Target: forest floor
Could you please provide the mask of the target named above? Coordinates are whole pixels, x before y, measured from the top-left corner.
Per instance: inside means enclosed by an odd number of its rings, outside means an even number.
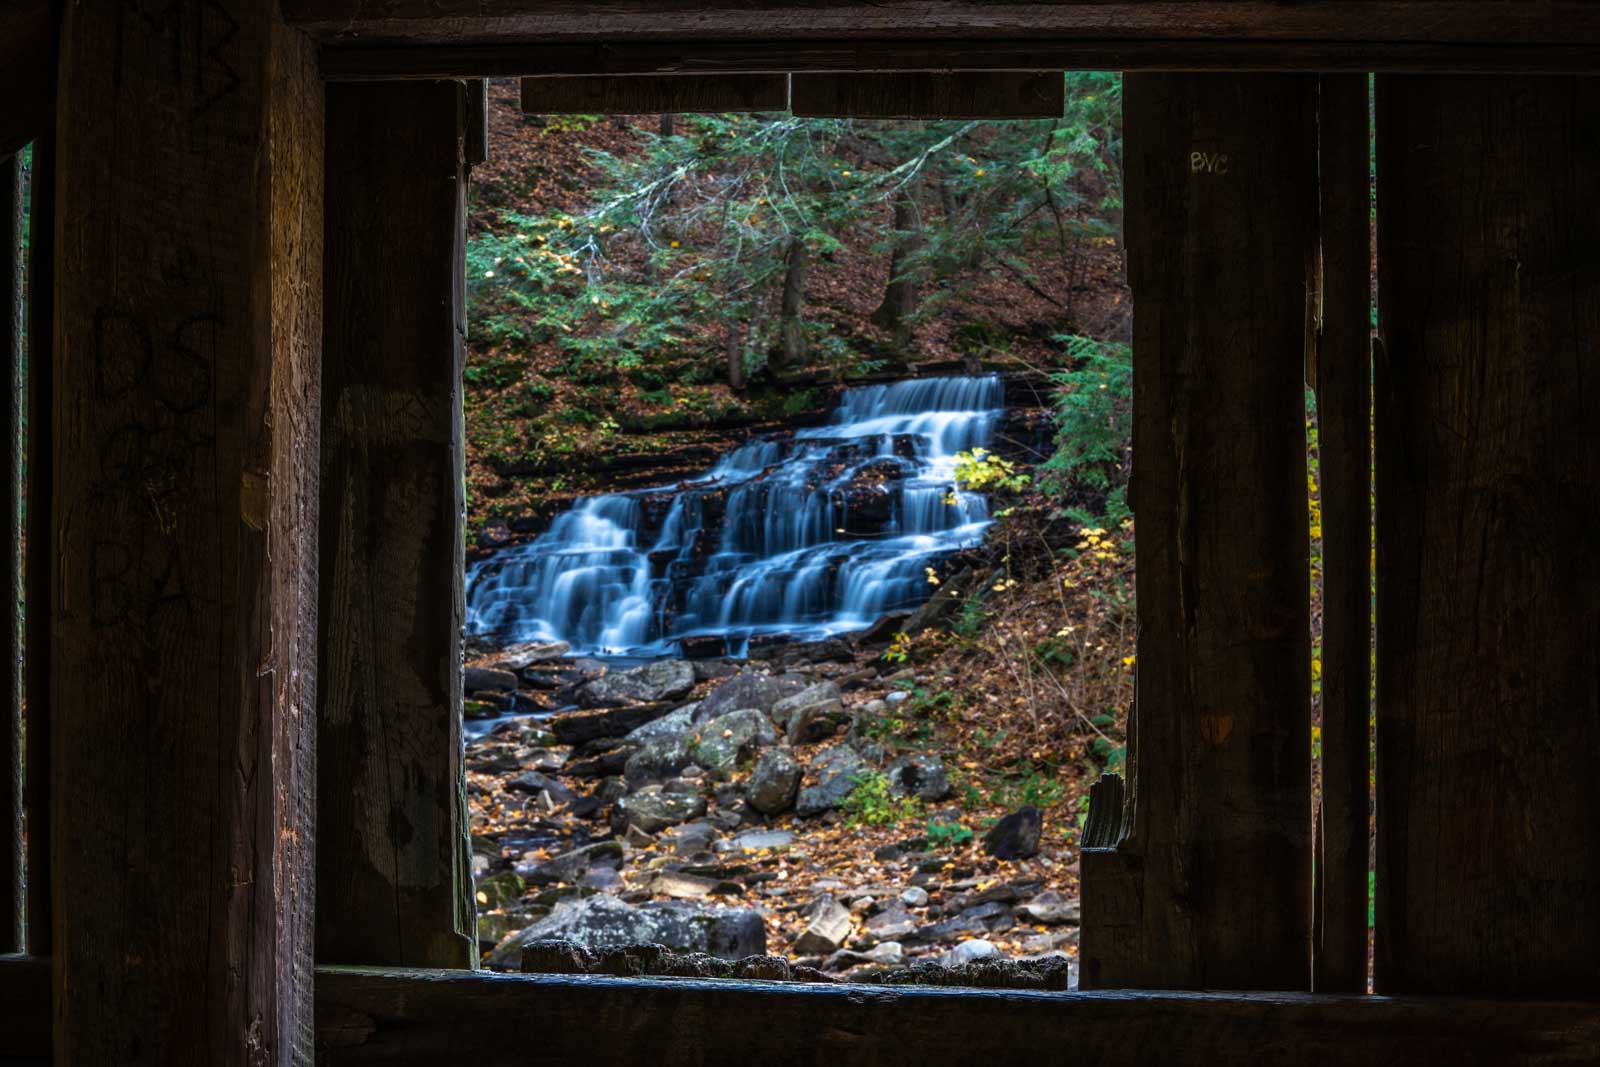
[[[1031,488],[1011,495],[984,545],[943,568],[929,608],[859,638],[767,648],[751,663],[705,660],[662,667],[631,689],[626,665],[550,657],[539,650],[477,649],[468,669],[469,714],[531,713],[501,719],[467,744],[481,943],[491,964],[514,967],[527,932],[582,933],[575,922],[645,924],[651,908],[704,919],[698,934],[746,949],[758,922],[761,948],[826,976],[870,977],[897,963],[999,956],[1076,958],[1078,841],[1093,780],[1121,767],[1134,664],[1132,527],[1071,519]],[[674,384],[664,392],[622,374],[587,382],[565,370],[555,349],[475,335],[469,346],[466,403],[469,515],[476,555],[532,535],[575,496],[623,485],[670,483],[753,432],[824,415],[850,369],[817,365],[808,388],[758,378],[739,394],[718,380]],[[1129,308],[1118,248],[1097,246],[1065,299],[1048,300],[1006,276],[986,275],[917,328],[911,367],[1051,370],[1064,365],[1058,335],[1123,336]],[[625,154],[659,118],[538,119],[520,114],[512,82],[491,86],[490,163],[474,171],[471,232],[494,227],[505,210],[530,215],[582,212],[598,173],[594,150]],[[867,231],[808,276],[808,312],[868,350],[883,343],[867,320],[889,277]],[[730,705],[716,692],[759,676],[774,685]],[[755,798],[787,788],[792,758],[795,789],[782,805]],[[714,714],[755,708],[764,718],[727,721]],[[812,704],[782,705],[809,692]]]

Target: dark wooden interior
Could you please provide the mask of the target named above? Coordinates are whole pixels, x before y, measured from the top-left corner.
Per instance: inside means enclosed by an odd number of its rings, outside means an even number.
[[[1062,1056],[1098,1064],[1588,1064],[1600,1061],[1600,443],[1600,10],[1582,0],[852,2],[848,0],[131,0],[118,4],[5,0],[0,18],[0,284],[17,278],[18,149],[34,145],[29,318],[6,309],[8,583],[18,580],[17,507],[27,497],[26,625],[12,616],[0,762],[0,1064],[880,1063],[917,1065]],[[460,575],[419,562],[461,556],[463,193],[486,142],[482,77],[524,77],[553,111],[788,97],[813,114],[1038,113],[1040,76],[1067,67],[1126,70],[1126,234],[1135,297],[1139,665],[1127,787],[1097,788],[1084,863],[1083,993],[1028,993],[474,973],[460,752]],[[1326,586],[1322,808],[1312,812],[1304,388],[1321,400]],[[1376,684],[1376,995],[1367,995],[1368,692]],[[1368,72],[1376,72],[1378,239],[1368,230]],[[1369,471],[1376,470],[1376,618],[1371,611]],[[22,338],[28,338],[26,484],[19,419]],[[1372,262],[1379,284],[1377,342],[1370,342]]]

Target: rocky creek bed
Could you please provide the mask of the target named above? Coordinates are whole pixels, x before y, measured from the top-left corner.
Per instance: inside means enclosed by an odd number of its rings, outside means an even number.
[[[916,622],[899,617],[854,638],[753,648],[751,661],[663,660],[630,667],[571,657],[560,643],[523,645],[479,656],[465,670],[469,715],[521,714],[477,725],[466,749],[480,943],[487,967],[502,969],[529,967],[573,973],[704,973],[811,980],[912,981],[1063,989],[1075,974],[1077,943],[1076,857],[1065,828],[1033,806],[986,807],[952,788],[970,759],[910,745],[888,725],[945,680],[885,662],[880,650],[893,632]]]

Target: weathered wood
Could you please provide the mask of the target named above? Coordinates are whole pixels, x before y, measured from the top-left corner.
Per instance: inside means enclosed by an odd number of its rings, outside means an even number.
[[[524,112],[543,114],[647,114],[699,112],[758,112],[787,110],[789,99],[789,80],[787,74],[686,74],[661,76],[528,77],[521,81],[521,103]]]
[[[51,1022],[51,963],[47,958],[18,955],[0,955],[0,1064],[8,1065],[23,1057],[38,1058],[48,1064],[52,1047]]]
[[[1600,993],[1600,836],[1600,552],[1600,353],[1600,84],[1590,79],[1383,77],[1377,86],[1381,345],[1376,362],[1377,558],[1377,989],[1392,992],[1493,991],[1525,995]]]
[[[1318,938],[1315,948],[1314,987],[1320,992],[1363,992],[1367,989],[1371,658],[1372,601],[1371,596],[1371,249],[1368,86],[1365,74],[1321,77],[1318,115],[1321,275],[1317,386],[1323,570],[1321,789],[1317,870]]]
[[[1059,117],[1063,114],[1065,80],[1060,72],[965,72],[862,73],[842,76],[831,74],[794,74],[791,87],[791,109],[797,117],[922,118],[974,118],[981,119]]]
[[[1581,0],[1545,0],[1536,4],[1507,4],[1493,0],[1342,0],[1336,3],[1283,4],[1264,0],[1190,0],[1178,3],[1143,0],[1020,0],[1008,3],[958,0],[522,0],[284,0],[285,16],[325,41],[373,44],[466,44],[648,40],[943,39],[961,43],[994,38],[1028,40],[1055,38],[1106,41],[1263,41],[1344,43],[1535,44],[1600,44],[1600,24],[1592,7]]]
[[[492,1067],[546,1064],[651,1062],[665,1067],[760,1063],[932,1067],[973,1062],[976,1047],[989,1063],[1020,1063],[1037,1059],[1041,1049],[1068,1049],[1073,1060],[1091,1064],[1218,1065],[1305,1067],[1445,1063],[1467,1067],[1591,1064],[1600,1056],[1600,1007],[1593,1003],[1381,998],[1300,994],[1030,993],[930,988],[804,985],[676,979],[653,980],[451,972],[385,972],[319,967],[317,973],[318,1061],[323,1066],[469,1063]]]
[[[24,951],[23,754],[22,690],[22,621],[20,616],[23,374],[25,323],[22,298],[23,171],[20,156],[0,161],[0,301],[0,357],[3,361],[4,405],[4,438],[0,445],[0,476],[4,476],[3,509],[5,528],[4,563],[0,565],[0,602],[5,611],[0,650],[0,954]]]
[[[27,549],[23,582],[25,604],[23,686],[26,698],[26,753],[25,796],[27,836],[26,862],[27,874],[26,931],[29,953],[42,957],[50,954],[52,942],[52,782],[53,753],[52,682],[52,602],[57,554],[53,533],[55,336],[54,332],[56,244],[56,141],[53,132],[33,141],[31,159],[28,282],[29,286],[27,406],[27,479],[25,488]]]
[[[464,619],[461,382],[464,331],[464,97],[458,82],[335,86],[328,90],[326,293],[319,636],[317,958],[324,962],[449,967],[472,966],[475,956],[462,753],[461,631]]]
[[[1139,637],[1131,768],[1130,831],[1114,853],[1085,860],[1134,894],[1130,900],[1086,890],[1081,969],[1085,988],[1306,989],[1310,979],[1309,590],[1303,375],[1304,312],[1315,242],[1314,76],[1134,75],[1124,80],[1128,274],[1134,294],[1134,467],[1131,502],[1137,516]]]
[[[0,8],[0,103],[0,160],[4,160],[33,140],[49,131],[54,122],[55,42],[56,22],[51,10],[51,0],[7,0]]]
[[[498,43],[360,46],[336,43],[323,48],[322,73],[330,81],[488,77],[680,74],[687,73],[846,72],[948,70],[1023,71],[1078,69],[1136,72],[1180,71],[1269,72],[1340,71],[1394,71],[1600,73],[1600,49],[1589,43],[1518,44],[1513,41],[1474,43],[1430,43],[1418,41],[1320,41],[1292,38],[1277,40],[1139,40],[1122,37],[1070,38],[1043,36],[1031,39],[941,39],[863,40],[850,38],[671,42],[550,43],[519,38]],[[1313,5],[1279,5],[1277,12],[1302,10]],[[1580,18],[1594,18],[1594,9],[1585,9]],[[1500,11],[1522,11],[1525,5]]]
[[[470,168],[488,162],[488,82],[481,78],[467,81],[464,88],[466,108],[464,153],[466,166]]]
[[[62,32],[57,236],[56,307],[52,612],[54,1007],[57,1064],[280,1065],[307,1063],[310,1054],[317,484],[321,328],[323,96],[311,40],[277,22],[274,5],[247,0],[209,0],[205,5],[67,5]]]

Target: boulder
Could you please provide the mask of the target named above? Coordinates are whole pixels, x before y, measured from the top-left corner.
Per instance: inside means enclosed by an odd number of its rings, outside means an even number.
[[[722,682],[703,699],[696,714],[697,721],[708,721],[735,710],[752,708],[768,715],[780,700],[803,691],[809,685],[804,678],[787,676],[776,677],[753,670],[746,670]]]
[[[655,722],[674,711],[673,703],[665,702],[568,713],[555,716],[549,722],[551,730],[557,740],[564,744],[576,745],[604,738],[622,738],[644,725]]]
[[[801,789],[796,802],[796,813],[803,817],[816,815],[839,806],[855,787],[861,777],[869,772],[870,766],[857,752],[845,745],[836,745],[822,751],[813,762],[812,769],[816,776],[817,784]]]
[[[513,871],[503,871],[480,880],[476,888],[475,897],[480,908],[490,909],[499,908],[519,900],[524,889],[523,879]]]
[[[620,745],[587,758],[570,761],[562,771],[567,777],[598,778],[621,775],[625,769],[626,763],[636,749],[631,745]]]
[[[903,632],[907,621],[911,616],[911,612],[895,612],[882,616],[866,629],[854,635],[858,646],[877,646],[891,644],[896,633]]]
[[[936,802],[948,796],[951,790],[949,778],[941,759],[934,755],[907,755],[892,761],[886,769],[890,792],[895,797],[910,796],[926,802]]]
[[[577,794],[563,783],[538,771],[527,771],[513,778],[503,786],[504,792],[537,795],[542,792],[548,793],[554,803],[567,803],[575,799]]]
[[[772,749],[760,755],[747,785],[747,802],[755,811],[768,815],[776,815],[791,808],[795,802],[802,776],[802,768],[790,752],[784,749]]]
[[[699,660],[723,657],[727,654],[725,637],[714,635],[692,635],[681,639],[681,650],[684,657],[691,660]]]
[[[1001,955],[1000,951],[993,943],[983,939],[973,939],[960,944],[938,957],[937,962],[946,967],[956,967],[982,960],[995,958]]]
[[[795,841],[796,836],[793,832],[782,830],[747,830],[729,838],[715,842],[712,849],[719,853],[754,851],[762,851],[787,847]]]
[[[850,912],[830,895],[824,895],[817,899],[807,910],[808,924],[792,945],[792,952],[797,955],[826,955],[837,951],[849,937],[851,930]]]
[[[986,851],[1000,860],[1013,860],[1029,858],[1038,853],[1042,827],[1042,817],[1038,808],[1028,805],[1000,819],[985,835],[983,841]]]
[[[918,921],[907,909],[896,902],[868,919],[865,925],[866,932],[879,940],[893,940],[908,936],[915,932],[918,926]]]
[[[580,687],[577,694],[579,704],[588,707],[598,707],[627,702],[654,702],[674,700],[687,695],[695,684],[694,671],[688,662],[681,660],[661,660],[626,670],[610,672]]]
[[[624,741],[641,744],[661,738],[683,733],[690,729],[693,723],[693,717],[698,707],[698,702],[693,702],[682,706],[662,717],[638,727],[625,736]]]
[[[592,951],[655,943],[679,952],[703,952],[729,961],[765,952],[766,927],[759,911],[747,908],[724,908],[686,902],[652,902],[636,908],[611,896],[599,895],[562,902],[548,915],[497,946],[487,960],[489,966],[507,970],[519,966],[523,947],[552,937],[572,941]]]
[[[523,872],[520,864],[518,869],[527,883],[535,885],[550,885],[562,883],[578,883],[592,867],[604,865],[613,868],[619,866],[623,860],[623,847],[619,841],[602,841],[587,846],[575,849],[553,858],[530,866]]]
[[[770,711],[771,717],[780,728],[786,728],[795,714],[805,708],[813,706],[839,704],[841,693],[838,685],[830,681],[823,681],[807,687],[794,695],[785,697],[775,702]]]
[[[684,732],[656,738],[645,743],[628,757],[623,770],[624,777],[630,785],[636,785],[654,781],[664,781],[676,775],[693,762],[688,735]]]
[[[839,728],[851,719],[840,701],[834,700],[826,703],[809,705],[794,712],[788,723],[785,738],[790,745],[808,744],[828,739],[838,732]]]
[[[671,793],[641,793],[618,800],[613,809],[612,823],[614,832],[621,834],[631,827],[650,834],[704,815],[707,809],[705,799],[698,795]]]
[[[1053,890],[1041,893],[1015,909],[1016,915],[1024,920],[1049,925],[1079,925],[1081,918],[1080,902],[1068,900]]]
[[[464,667],[463,672],[463,692],[470,693],[489,691],[500,692],[509,692],[518,689],[518,677],[509,671],[483,667]]]
[[[905,907],[925,907],[929,901],[929,895],[923,887],[912,886],[901,893],[898,898]]]
[[[570,804],[568,810],[573,816],[581,818],[591,818],[599,814],[619,799],[627,794],[627,788],[622,780],[612,777],[604,780],[587,795],[581,796]]]
[[[562,641],[535,641],[514,645],[501,651],[496,659],[495,668],[504,671],[517,672],[536,665],[556,663],[570,650],[569,643]]]
[[[770,720],[759,710],[746,708],[704,722],[692,737],[689,747],[694,762],[715,778],[727,778],[740,761],[759,749],[777,743],[777,734]]]

